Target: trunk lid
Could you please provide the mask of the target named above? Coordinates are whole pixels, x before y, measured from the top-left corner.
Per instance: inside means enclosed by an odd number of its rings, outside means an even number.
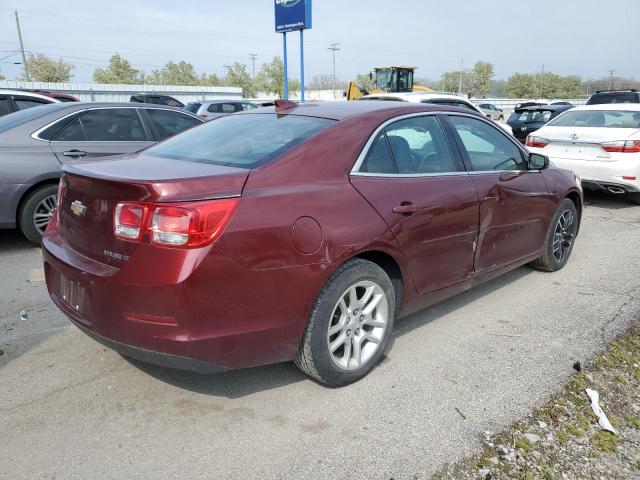
[[[96,162],[75,162],[64,167],[63,179],[66,186],[60,205],[60,231],[67,244],[82,255],[113,266],[120,266],[141,245],[116,238],[114,234],[114,211],[117,204],[122,201],[157,202],[179,202],[240,196],[250,170],[238,168],[185,161],[165,159],[142,154],[138,156],[117,157],[111,160]]]
[[[615,161],[611,154],[600,147],[602,143],[626,140],[640,131],[636,129],[628,128],[577,127],[555,127],[545,127],[533,135],[547,139],[551,142],[545,147],[543,153],[553,158],[602,161]]]

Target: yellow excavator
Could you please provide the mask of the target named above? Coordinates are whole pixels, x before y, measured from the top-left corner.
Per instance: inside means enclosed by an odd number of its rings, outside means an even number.
[[[368,94],[422,91],[432,91],[432,89],[423,85],[414,84],[414,72],[417,67],[401,66],[391,66],[387,67],[375,67],[373,72],[369,73],[369,77],[374,86],[373,88],[358,84],[355,80],[350,82],[347,90],[345,93],[347,100],[355,100],[360,97]]]

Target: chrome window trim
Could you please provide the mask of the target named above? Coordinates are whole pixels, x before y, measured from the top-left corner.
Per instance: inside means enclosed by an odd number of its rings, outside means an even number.
[[[469,172],[466,171],[462,172],[446,172],[430,173],[408,174],[381,173],[359,172],[351,173],[351,176],[370,177],[376,177],[399,178],[410,178],[433,177],[463,176],[469,175]]]
[[[86,108],[78,109],[51,122],[33,132],[30,137],[36,140],[47,142],[50,142],[50,140],[43,139],[38,136],[41,132],[57,123],[62,121],[66,118],[79,113],[84,113],[90,110],[115,109],[127,108],[140,109],[142,108],[147,109],[171,111],[191,117],[196,119],[203,123],[201,118],[191,112],[185,111],[179,111],[174,108],[178,107],[169,107],[165,108],[159,105],[146,107],[147,106],[131,105],[123,104],[124,105],[110,106],[99,106],[95,107],[87,106]],[[99,142],[112,143],[130,143],[153,142],[155,141],[151,139],[145,140],[113,141],[101,141]],[[145,123],[138,110],[138,116],[144,128],[145,128]],[[146,128],[144,133],[148,133]]]

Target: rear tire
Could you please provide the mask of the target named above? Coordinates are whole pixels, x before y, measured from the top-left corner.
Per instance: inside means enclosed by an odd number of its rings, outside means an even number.
[[[55,207],[57,200],[58,185],[45,185],[31,192],[22,205],[19,212],[18,219],[19,229],[28,240],[37,245],[41,245],[42,236]]]
[[[362,259],[353,259],[344,264],[333,274],[322,288],[313,305],[308,321],[295,361],[296,365],[306,374],[329,386],[344,386],[359,380],[373,370],[388,348],[394,324],[396,304],[393,285],[385,271],[376,264]]]
[[[530,266],[538,270],[549,272],[557,271],[564,267],[568,260],[571,254],[578,226],[579,221],[575,204],[569,199],[564,199],[553,218],[546,238],[540,258],[530,264]]]

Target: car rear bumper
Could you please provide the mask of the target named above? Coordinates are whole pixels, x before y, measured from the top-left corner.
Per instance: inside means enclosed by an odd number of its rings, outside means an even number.
[[[300,282],[300,269],[306,269],[303,275],[308,276],[309,266],[264,270],[250,270],[219,251],[210,252],[196,269],[183,280],[159,285],[142,285],[126,280],[117,269],[88,258],[73,250],[61,237],[53,220],[43,239],[42,247],[47,288],[53,301],[74,323],[102,343],[124,354],[150,363],[203,372],[243,368],[291,360],[295,357],[308,313],[308,306],[317,293],[316,285]],[[296,295],[288,295],[281,285],[295,285]]]
[[[551,163],[557,167],[575,172],[581,179],[583,184],[586,188],[599,189],[610,191],[608,187],[616,187],[628,192],[636,192],[640,191],[640,162],[639,155],[633,154],[621,154],[624,155],[629,155],[629,158],[612,161],[584,160],[560,158],[553,156],[549,156]],[[545,155],[546,153],[544,148],[529,148],[530,151]],[[622,192],[611,192],[614,193],[624,193]]]

